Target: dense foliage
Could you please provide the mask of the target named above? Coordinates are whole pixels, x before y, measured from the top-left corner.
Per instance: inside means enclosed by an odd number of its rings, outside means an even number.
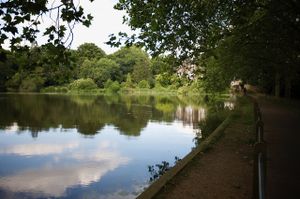
[[[129,16],[124,21],[134,29],[138,29],[140,34],[130,36],[119,32],[119,37],[112,35],[109,44],[118,46],[124,38],[127,45],[136,44],[144,46],[154,55],[165,53],[170,53],[183,60],[189,58],[204,68],[202,72],[203,81],[209,90],[214,89],[220,90],[235,78],[244,80],[245,82],[257,85],[265,89],[269,93],[273,93],[277,96],[284,95],[289,98],[291,95],[299,97],[300,81],[300,39],[300,2],[295,0],[260,0],[256,1],[240,0],[222,0],[212,1],[194,0],[190,1],[180,0],[168,0],[164,1],[156,0],[150,1],[128,0],[120,0],[114,8],[126,11]]]
[[[74,1],[58,1],[49,8],[47,1],[32,2],[28,1],[12,1],[0,2],[0,15],[2,22],[0,36],[0,44],[7,39],[7,34],[12,34],[11,43],[13,48],[23,40],[35,41],[37,30],[23,25],[30,21],[34,26],[38,27],[42,15],[51,14],[53,10],[57,10],[56,19],[57,23],[47,28],[44,34],[49,36],[49,43],[39,47],[34,45],[25,51],[6,51],[0,48],[0,89],[11,91],[39,91],[42,87],[57,86],[66,86],[74,80],[91,78],[99,88],[109,88],[104,84],[109,80],[119,84],[122,90],[130,88],[155,88],[159,90],[162,88],[175,89],[184,94],[190,91],[218,92],[224,91],[232,80],[239,79],[246,83],[258,86],[268,93],[288,97],[300,97],[300,77],[300,2],[295,0],[260,0],[256,1],[240,0],[220,0],[214,1],[194,0],[190,1],[182,0],[149,1],[131,0],[119,0],[114,7],[119,10],[124,10],[129,15],[123,19],[132,29],[137,30],[138,34],[130,35],[121,32],[116,36],[112,34],[108,44],[118,46],[124,43],[131,48],[124,47],[115,53],[108,55],[94,44],[89,43],[81,45],[77,50],[63,50],[66,27],[61,21],[69,25],[73,23],[80,22],[88,26],[93,18],[89,15],[84,15],[83,8],[75,6]],[[152,55],[151,59],[146,52],[141,50],[141,46]],[[18,26],[23,27],[23,32],[19,32]]]
[[[168,89],[174,90],[182,86],[190,84],[192,81],[178,75],[176,70],[178,62],[174,62],[172,57],[157,57],[151,59],[147,53],[140,48],[135,46],[129,47],[124,47],[112,54],[108,55],[100,48],[94,44],[90,43],[81,44],[76,50],[66,50],[65,54],[68,60],[67,62],[54,58],[58,55],[53,52],[54,45],[34,46],[28,50],[18,51],[13,51],[1,50],[2,61],[0,63],[0,75],[1,91],[44,92],[71,92],[75,93],[90,92],[98,93],[104,90],[110,93],[113,93],[121,91],[128,92],[139,89],[148,89],[155,88],[163,92]]]

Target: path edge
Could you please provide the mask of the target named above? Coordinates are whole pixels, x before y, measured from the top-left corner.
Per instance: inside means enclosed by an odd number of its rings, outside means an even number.
[[[211,135],[207,138],[189,153],[181,160],[177,162],[177,164],[164,174],[158,179],[154,182],[144,191],[136,198],[139,199],[151,199],[175,176],[185,167],[186,167],[189,162],[191,162],[193,158],[202,152],[208,149],[223,135],[224,131],[227,127],[231,121],[233,113],[232,113],[210,134]]]

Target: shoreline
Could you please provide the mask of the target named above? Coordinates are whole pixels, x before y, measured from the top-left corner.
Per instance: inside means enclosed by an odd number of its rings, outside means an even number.
[[[213,161],[215,155],[213,152],[214,148],[224,148],[220,145],[229,143],[222,143],[226,137],[232,137],[232,135],[228,135],[230,130],[233,125],[238,125],[243,122],[239,121],[241,114],[240,112],[243,108],[251,106],[251,111],[253,104],[249,100],[247,105],[242,104],[238,107],[236,111],[230,114],[210,135],[210,136],[199,145],[180,161],[171,169],[162,176],[137,197],[138,199],[157,198],[175,198],[178,194],[178,198],[194,198],[201,197],[195,195],[193,197],[186,195],[182,194],[186,192],[180,188],[176,186],[185,180],[185,185],[182,186],[187,189],[189,195],[193,192],[198,192],[199,188],[197,182],[196,184],[192,183],[193,180],[200,181],[201,176],[198,176],[199,179],[189,179],[189,173],[195,173],[199,172],[198,167],[194,168],[195,164],[201,164],[201,171],[205,165],[205,158],[210,157],[208,158],[213,160],[210,164],[217,164]],[[249,176],[247,173],[247,183],[250,187],[247,191],[249,197],[245,198],[252,198],[252,171]],[[247,145],[247,161],[246,165],[250,166],[249,165],[249,160],[251,163],[251,156],[253,152],[252,143]],[[252,142],[253,136],[254,138],[254,133],[251,131],[246,139],[250,139],[246,142]],[[233,139],[242,139],[238,136],[233,136]],[[232,155],[232,151],[230,151],[228,155]],[[218,178],[222,178],[222,176],[215,176]],[[246,143],[236,143],[244,145]],[[206,177],[211,174],[206,173]],[[209,189],[213,189],[213,187],[209,187]],[[247,170],[252,169],[252,166]],[[209,198],[216,198],[214,197],[206,197]],[[249,114],[254,115],[248,112],[246,112]],[[245,159],[243,155],[242,162],[244,158]],[[225,166],[220,164],[219,166]],[[213,194],[212,192],[207,194]],[[251,125],[249,125],[251,130]],[[220,152],[222,155],[222,150]],[[215,182],[211,182],[214,184]],[[176,193],[175,195],[172,193]]]

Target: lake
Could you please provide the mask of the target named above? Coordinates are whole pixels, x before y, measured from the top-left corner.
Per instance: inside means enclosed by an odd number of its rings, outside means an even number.
[[[0,94],[0,198],[122,198],[134,198],[148,186],[152,174],[148,171],[150,166],[166,161],[172,166],[177,158],[182,158],[195,147],[195,137],[200,135],[199,122],[203,121],[208,113],[208,107],[200,97],[190,100],[173,96],[168,97],[158,96],[79,96],[35,94]]]

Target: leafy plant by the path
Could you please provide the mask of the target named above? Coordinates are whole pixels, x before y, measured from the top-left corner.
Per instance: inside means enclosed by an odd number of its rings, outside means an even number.
[[[161,163],[153,165],[149,165],[148,168],[148,172],[149,172],[151,176],[149,180],[151,182],[155,181],[157,179],[172,168],[172,166],[170,166],[170,163],[166,161],[162,161]],[[175,156],[175,160],[174,165],[176,165],[181,159],[179,157]]]

